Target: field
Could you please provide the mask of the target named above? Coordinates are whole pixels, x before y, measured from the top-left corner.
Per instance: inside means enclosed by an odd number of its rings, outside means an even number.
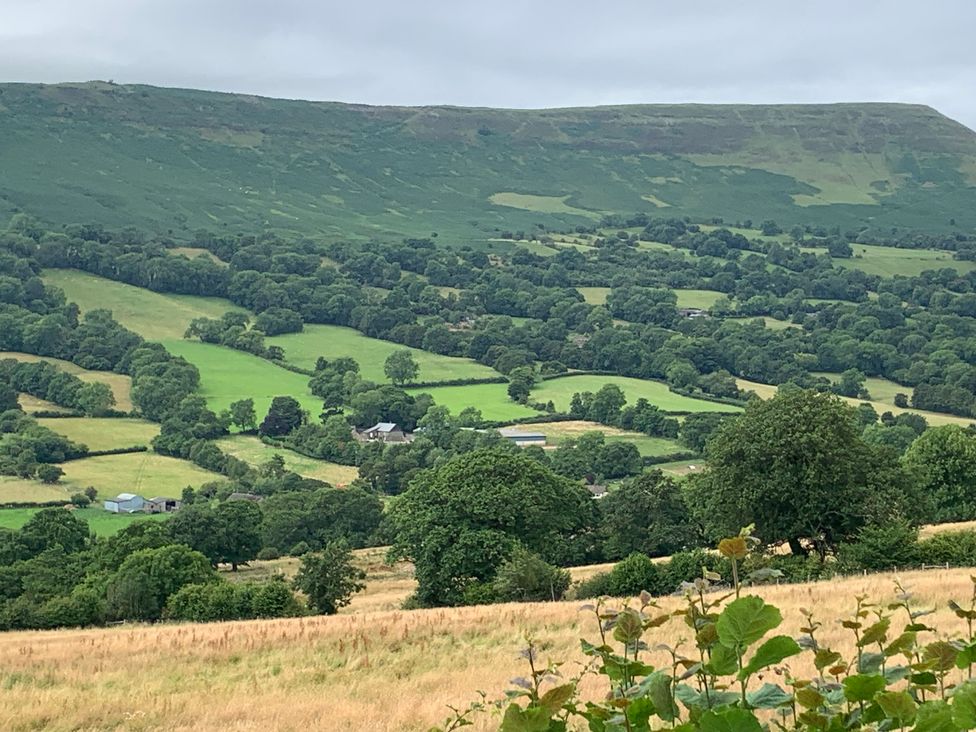
[[[370,730],[374,732],[420,732],[448,717],[447,705],[466,706],[483,689],[494,699],[527,669],[519,655],[527,635],[545,643],[545,659],[565,661],[564,673],[574,675],[583,659],[578,638],[597,636],[592,618],[580,611],[577,601],[413,611],[392,610],[299,619],[192,625],[121,626],[117,628],[5,633],[0,636],[0,664],[5,704],[0,707],[0,729],[58,732],[81,729],[168,730],[174,732],[229,730]],[[853,652],[853,636],[837,622],[851,613],[856,593],[884,603],[895,600],[894,575],[874,575],[799,586],[769,586],[754,591],[783,611],[784,621],[777,632],[796,637],[802,624],[801,607],[813,608],[823,627],[819,633],[820,644],[844,652]],[[968,569],[903,573],[899,578],[912,589],[917,607],[938,608],[925,622],[951,637],[965,628],[945,606],[949,597],[964,601],[972,591]],[[687,628],[676,619],[644,637],[649,646],[687,638]],[[812,674],[812,654],[806,652],[789,663],[795,675]],[[498,716],[479,718],[476,730],[498,729]],[[592,679],[582,688],[585,695],[596,695],[605,687]],[[662,609],[673,610],[682,602],[679,598],[662,598]],[[658,651],[644,655],[653,665],[663,664]]]
[[[90,450],[98,451],[137,446],[149,446],[151,441],[159,432],[160,425],[140,419],[120,418],[39,418],[38,423],[64,436],[73,441],[87,445]]]
[[[746,323],[756,320],[762,320],[766,328],[773,330],[781,330],[792,327],[796,328],[800,327],[788,321],[781,320],[768,316],[757,316],[753,317],[744,317],[724,318],[728,320]]]
[[[12,476],[0,476],[0,504],[13,503],[42,503],[50,501],[68,501],[72,493],[77,492],[61,484],[49,485],[37,480],[24,479]]]
[[[916,276],[927,270],[951,268],[963,274],[973,271],[976,267],[976,262],[957,260],[953,259],[952,253],[947,251],[924,249],[905,249],[859,244],[853,244],[854,257],[834,259],[834,264],[849,269],[858,269],[868,274],[889,277],[900,275],[911,277]]]
[[[175,247],[167,249],[167,253],[176,256],[184,256],[190,259],[195,259],[201,256],[211,260],[212,262],[226,266],[226,263],[207,249],[198,247]]]
[[[629,442],[635,444],[642,455],[653,456],[664,455],[687,450],[675,440],[645,435],[637,432],[632,432],[587,421],[575,420],[562,422],[534,423],[514,425],[515,429],[546,434],[548,446],[557,446],[563,441],[577,437],[588,432],[602,432],[606,442]]]
[[[615,384],[623,390],[629,403],[633,403],[639,398],[643,397],[664,411],[675,412],[736,412],[741,410],[737,407],[688,397],[670,392],[665,384],[659,382],[618,376],[588,375],[580,375],[547,380],[536,385],[531,394],[531,400],[545,403],[551,399],[558,410],[568,410],[573,393],[587,391],[596,392],[604,385],[610,383]]]
[[[377,382],[388,382],[383,370],[385,360],[392,352],[406,349],[410,351],[419,367],[418,381],[426,382],[458,379],[498,377],[498,373],[489,367],[468,359],[445,356],[391,342],[368,337],[351,328],[314,324],[305,326],[303,332],[281,335],[266,339],[267,345],[276,345],[285,349],[285,361],[306,369],[314,369],[317,358],[323,356],[330,359],[345,356],[351,357],[359,362],[361,375],[366,379]]]
[[[203,469],[190,462],[149,452],[90,457],[61,464],[65,474],[61,481],[71,493],[80,492],[86,487],[93,486],[98,490],[100,500],[123,492],[139,493],[145,497],[162,496],[179,497],[182,489],[188,486],[197,487],[205,483],[225,480],[221,475]]]
[[[894,406],[894,398],[896,394],[901,393],[910,397],[912,392],[912,387],[901,385],[887,379],[876,377],[867,377],[864,382],[872,401],[872,402],[882,402],[890,408]],[[834,382],[840,380],[840,375],[828,372],[813,372],[815,376],[822,376],[827,378]]]
[[[86,383],[104,383],[111,388],[116,401],[115,408],[121,411],[128,412],[132,410],[131,393],[131,377],[106,371],[99,371],[84,369],[71,362],[59,359],[17,352],[0,351],[0,359],[13,359],[31,363],[45,361],[54,365],[61,370],[74,375]],[[54,405],[53,409],[62,410],[65,408]]]
[[[42,272],[45,283],[57,286],[64,290],[68,300],[77,303],[82,312],[98,308],[109,309],[117,321],[127,328],[152,341],[166,341],[172,339],[181,339],[191,320],[201,317],[218,318],[229,310],[246,312],[229,301],[217,298],[158,293],[150,290],[103,278],[76,270],[49,269]]]
[[[47,400],[39,399],[29,394],[21,393],[18,396],[18,402],[21,407],[26,413],[31,414],[40,411],[62,411],[64,408]]]
[[[434,399],[436,404],[448,407],[452,413],[457,414],[465,408],[471,406],[478,408],[481,412],[484,419],[495,421],[510,420],[540,414],[536,411],[513,401],[508,397],[506,383],[494,383],[457,386],[449,386],[409,389],[410,394],[429,393]]]
[[[592,305],[601,305],[605,303],[611,289],[610,287],[597,287],[576,287],[577,291],[583,296],[585,302]]]
[[[152,520],[159,521],[168,519],[172,514],[117,514],[106,512],[101,506],[82,509],[73,510],[73,515],[87,522],[92,532],[101,537],[111,536],[135,521],[144,520]],[[0,509],[0,528],[15,529],[22,527],[39,509],[35,508],[17,508],[15,509]],[[5,725],[0,727],[4,729],[11,729]]]
[[[259,438],[249,435],[235,435],[217,440],[216,444],[225,452],[255,467],[267,462],[273,455],[278,454],[284,458],[287,469],[306,477],[321,480],[334,485],[346,485],[358,477],[358,468],[310,458],[290,450],[277,448],[264,444]]]
[[[930,426],[939,426],[949,424],[957,424],[963,426],[967,426],[976,420],[964,417],[910,408],[901,408],[877,399],[864,400],[848,397],[839,397],[844,401],[854,406],[867,402],[872,405],[879,414],[888,411],[894,414],[913,413],[924,417],[928,422]],[[770,398],[776,394],[778,387],[737,378],[736,382],[741,390],[752,390],[761,398],[765,399]],[[877,382],[885,382],[889,385],[895,383],[878,378]],[[869,384],[869,392],[874,395]]]
[[[688,289],[674,289],[677,299],[677,308],[695,308],[708,309],[712,307],[717,299],[724,296],[724,293],[712,290]],[[604,305],[611,288],[607,287],[578,287],[577,289],[584,298],[585,302],[595,305]]]
[[[317,419],[322,407],[322,401],[308,390],[309,377],[282,368],[265,359],[226,347],[194,341],[185,340],[165,342],[169,351],[185,358],[199,368],[201,379],[199,393],[206,398],[210,408],[216,411],[226,409],[234,401],[246,397],[253,398],[259,421],[266,414],[274,396],[289,395],[297,399],[313,418]]]

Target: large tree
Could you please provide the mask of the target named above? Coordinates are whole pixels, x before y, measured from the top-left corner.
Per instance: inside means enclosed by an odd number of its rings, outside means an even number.
[[[490,582],[518,541],[550,563],[564,564],[584,559],[596,513],[590,495],[580,484],[560,476],[522,453],[498,450],[481,450],[457,456],[437,469],[419,476],[389,510],[395,537],[393,554],[414,561],[418,583],[417,600],[426,605],[447,605],[463,603],[465,589],[474,583]]]
[[[259,428],[260,435],[277,436],[282,436],[291,432],[305,422],[306,414],[297,400],[289,396],[277,396],[273,399],[266,417],[262,422]]]
[[[914,474],[923,492],[930,501],[931,519],[940,522],[970,520],[976,517],[976,435],[957,425],[948,425],[927,430],[912,443],[905,454],[905,464]]]
[[[324,547],[321,553],[304,555],[293,585],[306,594],[312,607],[321,614],[335,614],[340,608],[350,603],[352,595],[364,588],[365,573],[352,564],[352,555],[347,544],[340,542],[333,542]]]
[[[715,536],[730,535],[746,525],[755,524],[755,534],[767,543],[787,542],[794,553],[803,554],[811,547],[822,557],[836,545],[855,536],[864,525],[892,517],[908,501],[909,484],[892,451],[869,445],[863,440],[855,411],[833,396],[793,388],[765,401],[752,400],[741,417],[725,424],[708,444],[709,469],[693,480],[688,494],[692,507],[702,524]]]
[[[419,372],[419,367],[409,350],[403,349],[392,352],[386,359],[384,365],[384,372],[394,385],[401,385],[415,379]]]

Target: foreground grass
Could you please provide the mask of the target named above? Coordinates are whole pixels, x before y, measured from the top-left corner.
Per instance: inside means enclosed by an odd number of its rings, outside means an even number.
[[[267,345],[276,345],[284,348],[286,361],[306,369],[314,369],[316,361],[320,356],[330,359],[346,356],[355,359],[360,365],[360,374],[368,380],[384,383],[389,381],[384,372],[384,361],[393,351],[409,350],[420,368],[416,381],[428,382],[458,379],[498,377],[499,373],[489,367],[472,360],[441,355],[391,342],[369,337],[351,328],[336,326],[308,324],[301,333],[286,334],[266,339]]]
[[[683,396],[671,392],[665,384],[659,382],[619,376],[587,375],[580,375],[542,381],[532,390],[531,397],[533,401],[546,402],[552,400],[557,409],[561,411],[568,410],[572,396],[576,392],[596,392],[603,386],[610,383],[615,384],[622,389],[631,405],[641,396],[664,411],[691,412],[737,412],[742,410],[738,407]]]
[[[126,412],[131,411],[133,407],[131,399],[131,377],[111,372],[84,369],[71,362],[55,358],[43,357],[25,353],[6,351],[0,351],[0,360],[12,358],[20,361],[34,363],[42,361],[55,365],[58,369],[74,375],[86,383],[103,383],[109,386],[116,400],[115,409]],[[54,405],[54,410],[64,410],[64,407]],[[49,401],[43,404],[51,404]]]
[[[99,506],[73,510],[73,516],[85,520],[92,532],[98,536],[107,537],[113,535],[136,520],[150,520],[159,521],[168,519],[172,514],[119,514],[109,513]],[[0,509],[0,528],[19,529],[41,508],[17,508],[15,509]]]
[[[287,469],[306,477],[321,480],[336,486],[343,486],[358,478],[358,468],[307,457],[291,450],[273,447],[265,444],[257,437],[249,435],[237,435],[219,439],[215,442],[221,450],[255,467],[267,462],[276,454],[282,455]]]
[[[64,436],[73,441],[87,445],[89,449],[98,451],[137,446],[149,446],[151,441],[160,431],[160,425],[142,419],[120,418],[39,418],[38,423]]]
[[[421,388],[408,390],[411,394],[428,393],[433,397],[437,405],[446,406],[452,413],[457,414],[465,408],[471,406],[478,408],[485,420],[510,420],[540,414],[535,410],[512,401],[507,395],[507,384],[493,384],[484,384]]]
[[[197,730],[425,730],[448,715],[447,705],[466,706],[481,688],[494,698],[526,669],[519,655],[528,634],[544,643],[544,657],[567,662],[562,672],[572,676],[583,659],[578,639],[597,635],[590,616],[580,612],[575,601],[413,611],[383,611],[327,617],[198,625],[128,626],[104,629],[4,633],[0,638],[0,684],[5,702],[0,708],[0,729],[63,732],[80,729]],[[813,608],[824,625],[819,634],[821,644],[845,653],[853,651],[853,636],[837,622],[852,612],[854,595],[864,593],[877,602],[894,600],[893,575],[877,575],[804,585],[763,587],[753,591],[783,610],[784,622],[778,632],[793,636],[800,635],[801,607]],[[905,573],[900,577],[914,592],[917,605],[938,610],[925,621],[946,635],[960,632],[964,626],[945,606],[949,598],[965,599],[971,591],[968,569]],[[689,639],[687,628],[674,620],[645,637],[649,646]],[[812,674],[811,654],[806,653],[789,664],[796,675]],[[498,717],[481,718],[475,729],[497,729]],[[595,696],[603,687],[590,681],[583,688],[584,695]],[[670,610],[682,603],[678,598],[664,598],[661,607]],[[662,664],[665,659],[651,654],[651,663]]]
[[[654,456],[675,453],[686,449],[675,440],[651,436],[581,420],[562,422],[519,424],[516,429],[546,434],[548,446],[557,446],[563,442],[589,432],[602,432],[606,442],[629,442],[635,444],[642,455]]]

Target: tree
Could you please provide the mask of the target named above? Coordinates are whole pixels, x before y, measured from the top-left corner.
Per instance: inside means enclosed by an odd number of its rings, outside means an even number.
[[[726,420],[730,418],[730,415],[714,412],[707,412],[687,415],[680,425],[680,434],[679,441],[693,451],[700,453],[705,451],[706,444]]]
[[[231,417],[231,422],[236,425],[243,431],[249,431],[254,430],[257,426],[257,418],[253,399],[247,398],[241,400],[235,401],[230,404],[229,410]]]
[[[309,599],[310,605],[321,614],[334,615],[340,608],[349,604],[352,595],[364,588],[365,573],[352,564],[352,555],[348,545],[342,542],[330,542],[320,553],[303,555],[299,570],[294,581],[295,588],[305,593]]]
[[[509,384],[507,390],[508,395],[512,400],[523,404],[528,398],[535,381],[535,377],[531,367],[525,366],[521,366],[511,370],[509,374]]]
[[[410,351],[406,349],[393,351],[386,359],[384,363],[384,372],[394,385],[401,385],[415,380],[419,372],[419,366]]]
[[[186,585],[207,583],[216,580],[217,576],[206,557],[182,545],[170,545],[159,548],[140,550],[128,556],[122,563],[109,582],[107,588],[107,613],[117,619],[152,621],[159,619],[169,597]]]
[[[848,369],[843,371],[839,380],[832,390],[839,395],[850,397],[866,397],[867,393],[864,387],[865,375],[860,371],[856,369]]]
[[[609,425],[615,425],[622,409],[626,402],[626,397],[620,387],[615,384],[604,384],[592,397],[587,407],[587,418],[593,421]]]
[[[627,481],[604,497],[599,503],[602,515],[601,532],[604,538],[604,553],[607,559],[616,560],[637,552],[651,556],[662,556],[700,545],[700,538],[678,486],[673,479],[664,475],[657,469]]]
[[[305,422],[306,414],[297,400],[289,396],[277,396],[273,399],[266,417],[262,422],[259,428],[260,435],[275,436],[287,435]]]
[[[964,521],[976,518],[976,436],[971,432],[957,425],[948,425],[929,429],[914,441],[905,453],[905,464],[915,475],[921,490],[932,502],[930,518],[936,522]]]
[[[417,478],[389,508],[389,517],[394,536],[393,554],[414,561],[418,583],[417,600],[426,605],[449,605],[463,602],[465,588],[473,582],[492,582],[500,565],[508,558],[517,541],[549,563],[562,564],[583,561],[595,519],[595,508],[588,492],[575,481],[559,476],[523,453],[506,450],[477,450],[454,458]]]
[[[43,483],[50,484],[56,484],[64,474],[64,472],[59,466],[50,464],[43,464],[38,467],[37,476]]]
[[[68,554],[80,552],[87,546],[90,532],[86,522],[76,517],[69,511],[59,508],[50,508],[39,511],[31,517],[18,533],[18,540],[32,556],[44,551],[59,546]]]
[[[840,542],[852,539],[864,525],[889,520],[914,499],[907,477],[890,451],[865,444],[854,410],[835,397],[801,389],[789,389],[766,401],[752,400],[739,418],[724,425],[709,444],[709,468],[693,478],[687,495],[694,514],[714,537],[734,535],[742,526],[755,524],[755,534],[768,544],[787,542],[795,554],[804,554],[810,546],[823,558]]]
[[[511,556],[500,565],[492,585],[492,591],[496,600],[504,602],[525,602],[556,601],[562,598],[570,583],[570,574],[568,570],[558,568],[546,562],[540,557],[519,544],[515,546]]]
[[[237,571],[239,564],[255,559],[262,546],[260,531],[262,519],[262,512],[259,505],[250,501],[228,501],[218,505],[215,510],[220,536],[220,562],[232,564],[232,571]]]
[[[75,397],[75,402],[78,408],[82,410],[87,416],[100,416],[105,414],[117,403],[111,388],[107,384],[95,382],[83,385],[78,391]]]

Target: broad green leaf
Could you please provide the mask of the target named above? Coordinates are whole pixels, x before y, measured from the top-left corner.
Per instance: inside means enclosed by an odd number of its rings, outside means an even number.
[[[862,648],[868,645],[883,642],[891,623],[890,618],[885,618],[872,625],[864,631],[858,644]]]
[[[962,669],[968,668],[971,664],[976,663],[976,644],[970,644],[961,649],[956,658],[956,667]]]
[[[884,712],[887,718],[893,721],[895,727],[905,727],[914,723],[916,716],[916,703],[908,693],[903,691],[882,691],[875,696],[875,700]]]
[[[946,641],[936,641],[926,646],[923,653],[923,659],[932,663],[932,670],[946,671],[955,667],[956,661],[959,651],[953,645]]]
[[[826,700],[823,694],[810,686],[806,686],[797,690],[795,694],[797,700],[800,705],[808,709],[813,709],[822,705]]]
[[[758,648],[751,659],[738,674],[738,679],[743,680],[762,669],[779,663],[785,659],[801,652],[800,646],[790,636],[780,635],[767,640]]]
[[[716,711],[709,711],[702,716],[699,723],[700,732],[762,732],[762,727],[752,712],[739,708],[731,707]]]
[[[649,720],[655,711],[655,705],[651,699],[645,697],[635,699],[630,703],[626,710],[626,715],[631,729],[638,730],[645,730],[649,729]]]
[[[916,639],[916,633],[908,631],[903,633],[893,640],[884,650],[885,656],[904,655],[911,653],[914,647]]]
[[[616,620],[612,637],[620,643],[629,644],[637,643],[643,633],[643,623],[638,613],[634,609],[627,608],[619,614]]]
[[[539,705],[548,710],[551,715],[555,715],[562,707],[566,703],[572,698],[575,692],[575,686],[572,682],[564,685],[552,688],[542,695],[539,701]]]
[[[780,611],[773,606],[767,604],[759,597],[748,595],[735,600],[728,604],[719,616],[716,626],[720,642],[725,645],[735,647],[746,647],[757,641],[783,621]]]
[[[953,710],[944,701],[932,701],[919,706],[914,731],[919,732],[958,732],[960,728],[953,719]]]
[[[677,716],[679,711],[674,701],[671,690],[671,677],[659,671],[649,677],[647,683],[647,695],[653,702],[657,715],[666,722],[672,722]]]
[[[816,668],[820,671],[835,664],[842,659],[841,653],[824,648],[820,648],[815,653],[814,662]]]
[[[879,671],[886,658],[883,653],[862,652],[857,671],[862,674],[874,674]]]
[[[724,676],[736,673],[738,666],[738,659],[735,650],[728,646],[718,644],[712,649],[710,661],[704,666],[708,672],[717,676]]]
[[[736,703],[740,698],[739,694],[734,692],[711,690],[707,697],[700,691],[686,684],[680,684],[675,687],[674,697],[690,710],[704,710],[717,708]]]
[[[957,687],[951,696],[951,705],[955,724],[962,729],[971,729],[976,728],[976,681],[970,680]]]
[[[843,680],[844,692],[845,697],[848,701],[855,702],[862,702],[872,700],[874,696],[885,688],[886,683],[883,676],[872,674],[859,674],[847,677]]]
[[[765,682],[757,691],[752,692],[747,695],[748,704],[753,708],[766,709],[772,709],[788,705],[792,702],[793,697],[779,686]]]
[[[524,710],[513,702],[506,710],[499,728],[500,732],[547,732],[551,716],[546,709],[538,707],[530,707]]]

